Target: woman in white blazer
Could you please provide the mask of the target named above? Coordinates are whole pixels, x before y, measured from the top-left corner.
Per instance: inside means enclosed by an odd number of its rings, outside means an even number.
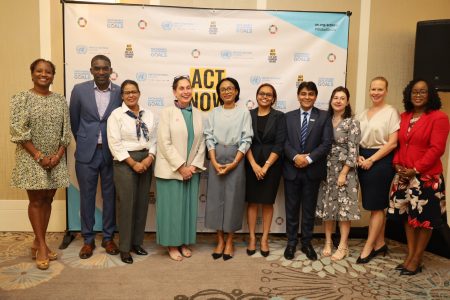
[[[174,95],[176,99],[173,106],[166,107],[161,113],[157,137],[157,151],[155,169],[157,195],[156,199],[157,227],[156,239],[158,244],[167,247],[170,258],[177,261],[190,257],[192,253],[188,245],[196,243],[197,206],[200,172],[204,170],[205,143],[203,133],[203,124],[201,112],[191,105],[192,91],[189,76],[174,77],[172,86]]]

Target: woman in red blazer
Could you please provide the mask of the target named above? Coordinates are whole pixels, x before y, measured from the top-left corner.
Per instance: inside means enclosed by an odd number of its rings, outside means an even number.
[[[432,84],[422,79],[415,79],[408,84],[403,92],[405,112],[401,114],[401,118],[397,150],[393,160],[394,166],[397,173],[393,180],[390,197],[390,206],[388,210],[388,216],[400,218],[404,221],[408,247],[408,254],[403,263],[398,265],[396,269],[401,271],[401,275],[414,275],[421,271],[423,255],[432,233],[432,229],[437,228],[443,224],[442,215],[445,211],[445,188],[442,164],[440,158],[444,153],[449,129],[449,120],[446,114],[440,111],[441,102],[436,90]]]

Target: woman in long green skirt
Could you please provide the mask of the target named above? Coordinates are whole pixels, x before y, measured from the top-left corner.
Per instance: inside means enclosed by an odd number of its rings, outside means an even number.
[[[199,172],[205,170],[204,165],[205,146],[201,112],[191,105],[192,91],[189,77],[181,76],[174,79],[172,87],[175,98],[174,106],[167,107],[161,112],[157,141],[157,152],[155,170],[157,195],[156,199],[157,229],[156,239],[158,244],[167,247],[170,258],[180,262],[184,257],[191,257],[192,252],[188,245],[196,243],[196,232],[199,182],[200,178]]]

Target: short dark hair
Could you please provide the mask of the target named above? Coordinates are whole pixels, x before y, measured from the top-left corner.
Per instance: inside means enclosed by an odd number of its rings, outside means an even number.
[[[303,81],[298,87],[297,91],[297,95],[299,94],[301,90],[305,88],[310,91],[314,91],[317,97],[318,93],[318,91],[317,87],[315,83],[311,81]]]
[[[190,79],[189,76],[185,75],[180,76],[174,77],[174,79],[172,85],[172,89],[175,91],[177,89],[179,81],[183,80],[184,79],[189,81],[190,83]]]
[[[121,85],[121,94],[123,94],[124,88],[125,86],[131,84],[129,85],[133,85],[137,88],[138,92],[140,92],[138,84],[136,81],[127,79],[128,80],[124,80]]]
[[[232,83],[238,92],[236,96],[235,101],[236,103],[239,99],[240,92],[240,88],[237,80],[233,78],[229,77],[227,77],[222,79],[221,79],[216,86],[216,90],[220,104],[224,104],[223,100],[221,99],[220,92],[220,86],[224,81],[228,81]]]
[[[277,94],[276,90],[273,85],[272,85],[268,83],[265,83],[261,84],[258,88],[256,92],[256,96],[258,96],[258,94],[261,88],[266,87],[270,87],[272,89],[273,97],[273,101],[272,105],[274,105],[276,102],[277,98]]]
[[[331,95],[330,98],[328,112],[329,116],[332,117],[333,115],[333,110],[331,104],[333,98],[337,92],[344,92],[347,97],[348,104],[345,108],[344,112],[342,116],[343,119],[352,117],[352,111],[350,103],[350,95],[349,91],[346,87],[340,86],[338,87],[337,87],[333,90]]]
[[[425,111],[428,112],[434,110],[439,110],[442,105],[441,100],[433,83],[425,79],[421,78],[417,78],[410,81],[405,88],[403,92],[403,102],[405,111],[409,112],[413,111],[414,107],[411,100],[411,95],[413,86],[417,83],[421,81],[425,82],[427,86],[428,90],[428,100],[426,104]]]
[[[50,61],[42,58],[39,58],[37,59],[31,63],[30,68],[31,73],[33,73],[35,70],[38,64],[42,62],[49,64],[49,65],[52,70],[52,74],[55,75],[56,71],[56,68],[54,64]]]
[[[94,62],[98,60],[103,60],[107,62],[108,62],[108,63],[111,68],[111,61],[107,56],[99,54],[99,55],[94,56],[91,60],[91,66],[93,66]]]

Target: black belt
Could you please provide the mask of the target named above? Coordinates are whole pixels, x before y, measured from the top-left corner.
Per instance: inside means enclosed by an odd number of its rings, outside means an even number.
[[[150,150],[146,148],[139,150],[128,151],[131,152],[147,152]]]

